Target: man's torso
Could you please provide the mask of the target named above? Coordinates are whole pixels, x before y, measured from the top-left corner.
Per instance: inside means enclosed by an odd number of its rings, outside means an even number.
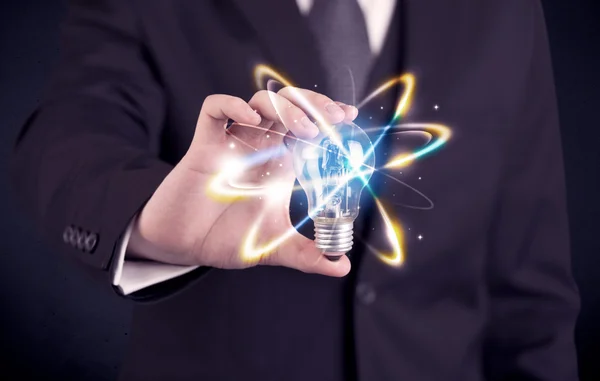
[[[353,256],[361,259],[350,279],[331,279],[282,268],[262,267],[239,271],[215,270],[161,303],[137,306],[130,351],[122,373],[123,379],[194,379],[335,380],[350,379],[343,369],[358,369],[359,379],[454,380],[481,380],[481,351],[488,305],[486,294],[486,261],[490,248],[489,235],[508,137],[518,132],[513,113],[522,93],[529,42],[521,38],[530,17],[522,1],[473,3],[469,1],[448,2],[432,1],[407,2],[398,15],[397,43],[387,42],[369,84],[371,91],[395,75],[410,71],[416,76],[416,90],[409,113],[397,123],[443,123],[452,129],[452,137],[444,147],[406,167],[381,171],[401,182],[379,175],[374,186],[390,214],[402,225],[405,262],[400,268],[387,265],[368,249]],[[230,0],[221,2],[133,1],[147,56],[166,99],[164,130],[155,147],[163,159],[174,164],[185,152],[193,135],[197,115],[204,98],[212,93],[226,93],[249,99],[256,90],[253,69],[259,63],[269,64],[298,86],[321,91],[324,80],[317,59],[309,53],[311,40],[294,2],[279,2]],[[365,128],[386,125],[395,112],[395,102],[403,91],[401,86],[371,101],[360,111],[359,124]],[[378,167],[401,150],[415,150],[427,142],[423,134],[391,134],[376,153]],[[382,215],[374,212],[361,235],[382,251],[390,250]],[[292,202],[292,214],[297,221],[306,211],[299,198]],[[387,61],[396,55],[404,60],[398,67]],[[507,62],[506,54],[521,52]],[[354,328],[354,337],[348,337],[349,328]]]

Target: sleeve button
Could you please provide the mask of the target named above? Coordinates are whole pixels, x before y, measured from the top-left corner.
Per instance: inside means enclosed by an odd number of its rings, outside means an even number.
[[[97,245],[98,239],[98,235],[94,233],[91,233],[86,237],[85,242],[85,251],[90,253],[93,252]]]
[[[83,250],[85,246],[84,247],[85,240],[87,236],[87,233],[84,231],[79,230],[76,238],[76,242],[75,246],[80,250]]]
[[[67,226],[63,232],[62,239],[63,237],[63,242],[67,244],[70,244],[73,234],[73,229],[71,226]]]

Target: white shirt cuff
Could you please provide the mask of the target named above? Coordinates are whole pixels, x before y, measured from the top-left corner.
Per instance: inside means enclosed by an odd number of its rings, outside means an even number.
[[[112,278],[112,282],[123,295],[128,295],[145,288],[183,275],[199,267],[200,266],[188,266],[169,264],[143,260],[125,260],[127,248],[133,227],[137,215],[129,224],[119,246],[114,260],[116,261]]]

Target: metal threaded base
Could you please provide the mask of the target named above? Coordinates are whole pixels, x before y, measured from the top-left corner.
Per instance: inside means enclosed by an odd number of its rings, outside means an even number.
[[[317,248],[322,250],[323,253],[346,253],[352,248],[353,242],[353,222],[333,223],[327,223],[315,222],[315,243]],[[326,255],[328,259],[335,261],[335,260],[339,259],[339,256]]]

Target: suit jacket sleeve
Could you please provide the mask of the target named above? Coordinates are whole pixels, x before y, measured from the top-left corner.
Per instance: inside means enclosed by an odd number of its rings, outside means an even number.
[[[157,286],[162,283],[184,275],[198,268],[200,266],[192,266],[178,265],[149,261],[129,260],[125,259],[128,244],[135,220],[132,220],[127,228],[115,251],[112,267],[112,283],[121,295],[129,295],[133,294],[135,298],[139,298],[140,291],[153,286]]]
[[[117,244],[128,223],[173,167],[158,159],[157,151],[160,131],[164,121],[165,101],[161,87],[150,65],[144,57],[147,53],[138,30],[135,14],[126,0],[105,0],[71,1],[68,15],[63,27],[61,61],[43,100],[19,134],[12,161],[12,176],[18,192],[51,243],[69,255],[82,261],[109,285],[110,279],[108,269]]]
[[[542,9],[538,1],[530,1],[533,5],[531,32],[526,38],[530,38],[532,46],[528,80],[523,86],[524,92],[515,95],[521,98],[522,109],[517,113],[516,129],[506,148],[508,159],[498,203],[495,224],[490,235],[491,257],[489,261],[489,284],[491,295],[490,322],[486,346],[486,369],[489,380],[526,380],[569,381],[578,379],[574,335],[574,327],[579,307],[578,293],[571,274],[563,163],[552,69]]]

